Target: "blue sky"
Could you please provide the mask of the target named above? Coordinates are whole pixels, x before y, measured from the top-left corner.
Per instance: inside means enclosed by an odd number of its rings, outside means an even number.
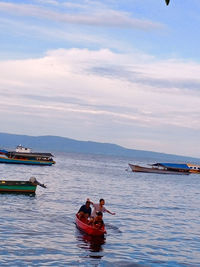
[[[114,143],[131,148],[200,157],[199,147],[200,113],[200,51],[199,47],[200,29],[200,0],[171,0],[167,7],[164,0],[122,0],[90,1],[42,0],[20,1],[0,1],[0,86],[1,132],[24,134],[36,136],[41,135],[54,135],[83,140]]]

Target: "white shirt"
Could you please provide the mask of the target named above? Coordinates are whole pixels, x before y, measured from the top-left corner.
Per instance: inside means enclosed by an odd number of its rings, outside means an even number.
[[[102,213],[107,212],[107,210],[104,206],[100,206],[100,204],[93,204],[93,210],[91,216],[94,217],[95,217],[97,212],[101,211]]]

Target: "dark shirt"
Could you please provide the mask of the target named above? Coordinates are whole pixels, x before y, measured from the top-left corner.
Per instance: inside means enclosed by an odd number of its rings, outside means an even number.
[[[82,212],[81,211],[90,215],[88,216],[91,216],[91,207],[87,208],[86,205],[82,205],[78,212]]]

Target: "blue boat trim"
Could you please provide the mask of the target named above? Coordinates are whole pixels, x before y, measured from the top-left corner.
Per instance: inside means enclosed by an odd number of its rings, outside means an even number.
[[[37,165],[46,165],[50,166],[56,162],[53,161],[49,162],[47,161],[28,160],[14,159],[4,158],[0,157],[0,163],[21,164]]]
[[[187,164],[177,163],[154,163],[156,164],[152,164],[152,166],[160,166],[168,168],[179,169],[188,170],[190,169]]]

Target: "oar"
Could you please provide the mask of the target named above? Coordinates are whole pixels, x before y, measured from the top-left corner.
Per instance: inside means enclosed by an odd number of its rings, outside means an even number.
[[[169,4],[170,0],[165,0],[167,6]]]

